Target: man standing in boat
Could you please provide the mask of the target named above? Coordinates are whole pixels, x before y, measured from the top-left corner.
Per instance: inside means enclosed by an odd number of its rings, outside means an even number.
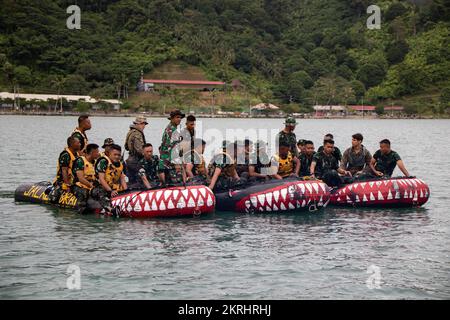
[[[88,144],[86,148],[86,156],[81,156],[76,159],[73,166],[74,183],[72,187],[72,192],[75,196],[77,198],[78,212],[82,214],[86,211],[87,203],[90,193],[94,186],[95,179],[95,170],[94,165],[96,160],[100,157],[99,146],[95,144]]]
[[[290,150],[295,157],[298,157],[299,152],[298,152],[296,135],[295,135],[294,131],[297,123],[295,118],[292,116],[288,116],[285,121],[285,128],[277,134],[277,135],[275,139],[276,145],[276,150],[278,150],[281,143],[282,142],[286,143],[290,146]]]
[[[370,165],[372,157],[371,153],[362,145],[363,139],[363,134],[357,133],[352,136],[352,147],[346,149],[343,155],[341,163],[340,168],[345,171],[346,175],[353,177],[357,176],[362,178],[365,171],[367,174],[366,170],[370,168]]]
[[[78,119],[78,127],[74,129],[71,136],[72,136],[79,140],[81,144],[81,149],[80,147],[79,155],[85,155],[86,149],[87,144],[88,146],[88,138],[86,132],[87,131],[91,129],[91,123],[88,115],[81,115]]]
[[[59,199],[63,192],[70,192],[72,187],[74,178],[72,170],[75,159],[76,159],[81,148],[81,144],[79,140],[73,136],[70,136],[67,140],[67,147],[60,154],[58,158],[56,178],[54,179],[53,184],[54,188],[49,194],[49,200],[53,203],[58,203]]]
[[[169,118],[170,122],[163,132],[162,140],[160,148],[159,175],[160,181],[164,184],[169,181],[173,184],[181,183],[184,180],[182,172],[182,163],[180,155],[179,144],[181,140],[180,138],[180,134],[177,129],[185,115],[179,110],[173,110],[170,114]]]
[[[409,177],[410,175],[405,166],[399,154],[391,149],[391,142],[387,139],[383,139],[385,140],[380,141],[380,149],[375,152],[371,161],[370,166],[375,176],[380,177],[384,176],[387,177],[391,177],[393,173],[396,166],[400,167],[399,168],[405,176],[405,177]]]
[[[129,180],[129,184],[134,184],[138,182],[137,178],[139,169],[139,162],[143,157],[143,147],[146,143],[144,132],[145,127],[148,123],[145,117],[139,115],[135,120],[131,126],[130,124],[130,129],[127,135],[125,142],[125,149],[130,153],[126,161],[126,166],[127,176]]]

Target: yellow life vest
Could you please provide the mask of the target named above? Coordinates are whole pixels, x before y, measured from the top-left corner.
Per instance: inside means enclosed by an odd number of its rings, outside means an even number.
[[[112,190],[117,191],[121,191],[121,189],[120,178],[123,172],[124,167],[121,161],[120,164],[117,168],[107,156],[102,157],[104,158],[108,161],[108,165],[106,170],[105,173],[105,179],[107,183]]]
[[[72,136],[74,133],[78,133],[83,137],[83,141],[80,141],[82,145],[82,149],[77,152],[80,154],[80,155],[84,153],[88,144],[88,140],[87,135],[79,130],[78,127],[77,128],[76,127],[72,133]]]
[[[95,174],[95,170],[94,165],[83,156],[81,157],[79,157],[83,160],[84,164],[84,178],[91,183],[95,183],[94,182],[96,179]],[[79,181],[78,180],[75,184],[80,187],[86,189],[90,190],[91,188],[83,184]],[[75,178],[77,180],[76,175]]]
[[[74,178],[72,170],[74,161],[75,161],[76,157],[67,146],[65,149],[68,153],[70,157],[70,160],[68,168],[68,176],[70,183],[68,186],[63,180],[62,171],[58,160],[57,166],[57,170],[56,177],[53,182],[54,186],[56,183],[61,182],[62,188],[62,189],[66,191],[69,190],[71,185],[73,184]]]
[[[278,163],[278,170],[277,174],[284,178],[290,175],[294,172],[293,160],[293,156],[291,152],[289,150],[287,158],[286,159],[282,159],[277,153],[274,157],[274,158]]]

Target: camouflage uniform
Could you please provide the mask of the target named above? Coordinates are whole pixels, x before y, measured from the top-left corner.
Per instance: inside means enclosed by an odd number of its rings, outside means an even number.
[[[311,164],[316,153],[315,151],[309,158],[305,153],[301,153],[299,158],[301,166],[300,167],[300,176],[309,176],[311,175],[310,168]]]
[[[293,154],[294,156],[298,157],[298,153],[296,136],[294,132],[287,133],[283,131],[282,131],[277,134],[276,139],[276,149],[278,152],[278,148],[281,142],[285,142],[286,143],[290,146],[290,150]]]
[[[87,203],[90,193],[89,189],[82,188],[76,185],[75,183],[76,183],[78,179],[77,178],[76,172],[81,170],[82,172],[84,169],[84,163],[82,158],[78,157],[75,161],[73,165],[73,170],[72,168],[74,179],[74,185],[72,186],[71,190],[77,199],[77,202],[79,213],[85,213],[85,211],[87,207]]]
[[[321,178],[324,182],[330,186],[340,186],[342,181],[337,171],[339,167],[338,162],[333,154],[328,155],[323,152],[317,152],[314,156],[312,162],[316,162],[315,173],[316,177]]]
[[[175,163],[180,162],[178,158],[174,159],[171,157],[175,156],[179,157],[178,147],[180,140],[180,136],[177,130],[177,127],[170,123],[165,129],[163,133],[161,146],[160,147],[160,157],[158,170],[165,173],[167,178],[173,183],[179,183],[182,181],[182,177],[181,172],[176,172]]]
[[[333,148],[333,153],[332,153],[335,158],[336,159],[338,163],[342,160],[342,154],[339,148],[335,146]],[[320,146],[317,152],[318,153],[319,153],[323,152],[324,148],[323,146]]]
[[[382,154],[380,150],[377,150],[373,156],[373,157],[376,161],[375,169],[381,172],[386,176],[390,177],[393,173],[397,165],[397,161],[401,160],[401,158],[397,152],[393,151],[385,155]]]
[[[130,185],[138,182],[138,178],[139,162],[143,157],[143,147],[146,143],[145,134],[134,125],[131,125],[125,141],[125,149],[129,152],[129,156],[126,162],[126,166],[127,170],[126,174],[128,177]]]
[[[139,175],[141,178],[145,176],[151,185],[152,187],[158,185],[159,181],[158,175],[158,170],[159,160],[158,156],[155,155],[154,154],[150,160],[145,160],[147,159],[143,158],[139,161],[140,170],[139,168]],[[140,187],[144,187],[144,185],[142,181],[142,179],[140,179],[139,184]]]

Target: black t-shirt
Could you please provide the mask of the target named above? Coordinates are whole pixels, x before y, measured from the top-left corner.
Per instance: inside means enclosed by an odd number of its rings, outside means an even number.
[[[397,161],[401,160],[401,158],[397,152],[391,150],[391,152],[385,155],[381,153],[381,150],[377,150],[373,156],[373,157],[376,161],[375,169],[383,173],[388,176],[391,176],[397,164]]]

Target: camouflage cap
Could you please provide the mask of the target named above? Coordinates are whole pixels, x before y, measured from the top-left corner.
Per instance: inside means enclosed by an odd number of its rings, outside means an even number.
[[[144,124],[142,123],[148,124],[148,123],[145,117],[143,116],[138,116],[133,123],[136,124]]]
[[[296,119],[292,116],[288,116],[285,121],[285,124],[288,125],[295,125],[297,124]]]
[[[167,118],[170,120],[173,118],[177,116],[181,116],[182,120],[185,116],[186,115],[179,110],[180,109],[175,109],[170,112],[170,116]]]
[[[103,148],[108,147],[106,146],[110,146],[114,144],[115,144],[113,139],[111,138],[106,138],[104,141],[104,143],[102,147]]]

